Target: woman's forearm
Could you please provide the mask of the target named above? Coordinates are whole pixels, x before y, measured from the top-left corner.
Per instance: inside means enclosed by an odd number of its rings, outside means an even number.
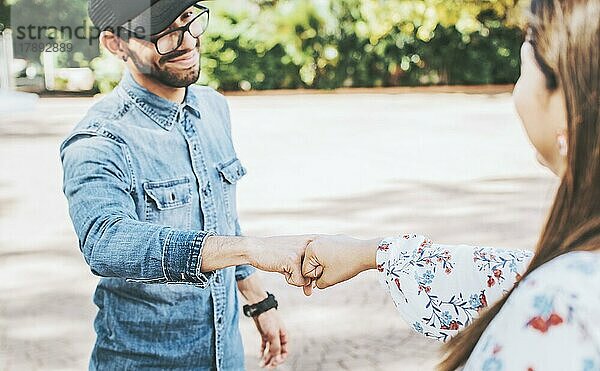
[[[416,235],[405,235],[397,237],[387,238],[381,242],[377,255],[379,279],[388,290],[401,316],[418,332],[435,339],[445,341],[475,319],[480,311],[492,304],[514,285],[529,263],[532,253],[528,251],[459,245],[444,245],[434,243],[425,237]]]

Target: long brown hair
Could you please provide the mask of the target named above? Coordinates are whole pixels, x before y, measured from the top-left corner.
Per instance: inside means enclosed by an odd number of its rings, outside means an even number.
[[[562,89],[565,97],[567,116],[567,166],[544,229],[539,240],[535,254],[523,278],[527,277],[534,270],[558,256],[571,251],[585,251],[600,250],[600,35],[600,0],[532,0],[529,20],[529,36],[535,52],[536,59],[546,78],[548,90]],[[501,309],[514,288],[445,346],[446,354],[438,369],[446,371],[455,370],[467,361],[480,338],[488,326]]]

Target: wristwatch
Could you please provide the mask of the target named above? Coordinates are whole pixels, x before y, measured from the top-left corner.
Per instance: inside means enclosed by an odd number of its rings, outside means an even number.
[[[248,317],[256,317],[265,312],[273,308],[278,309],[278,303],[275,298],[273,294],[267,292],[268,297],[260,302],[252,305],[244,305],[243,308],[244,315]]]

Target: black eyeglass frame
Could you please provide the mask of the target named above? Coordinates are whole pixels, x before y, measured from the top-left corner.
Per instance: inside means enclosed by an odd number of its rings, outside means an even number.
[[[197,38],[201,36],[205,32],[207,27],[201,33],[197,36],[195,36],[191,33],[190,28],[192,23],[205,14],[207,14],[207,26],[210,21],[210,12],[209,8],[203,6],[195,3],[194,7],[201,10],[201,12],[189,22],[186,25],[173,29],[158,36],[154,35],[150,35],[150,37],[146,37],[142,35],[136,33],[122,26],[118,27],[121,30],[125,32],[125,35],[119,33],[119,36],[124,38],[133,37],[139,39],[148,41],[154,44],[156,50],[158,54],[163,55],[167,55],[180,47],[183,42],[184,36],[186,32],[189,32],[193,37]],[[159,49],[158,45],[158,41],[165,36],[166,36],[171,34],[175,32],[179,32],[179,35],[177,45],[171,50],[163,54]]]

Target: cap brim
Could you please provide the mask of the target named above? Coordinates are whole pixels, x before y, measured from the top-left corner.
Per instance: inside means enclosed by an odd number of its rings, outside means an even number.
[[[167,28],[189,7],[202,1],[202,0],[163,0],[158,2],[130,21],[125,24],[124,27],[138,35],[145,36],[155,35],[163,31]]]

